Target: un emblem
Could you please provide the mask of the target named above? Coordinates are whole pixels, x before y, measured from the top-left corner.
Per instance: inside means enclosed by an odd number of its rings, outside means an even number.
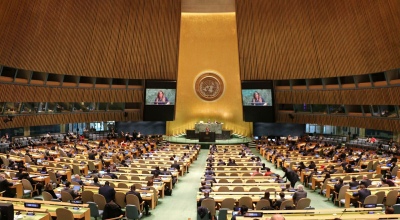
[[[224,89],[224,85],[222,80],[217,74],[213,73],[205,73],[198,77],[195,83],[195,90],[197,95],[202,99],[208,101],[212,101],[218,99],[222,94]]]

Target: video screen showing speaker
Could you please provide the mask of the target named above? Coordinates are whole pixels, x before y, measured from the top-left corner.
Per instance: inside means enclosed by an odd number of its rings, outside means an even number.
[[[149,80],[145,80],[145,94],[144,98],[145,103],[144,108],[144,121],[173,121],[175,116],[176,91],[176,81],[167,81]]]
[[[243,115],[244,121],[249,122],[275,122],[275,113],[274,100],[273,81],[242,81],[242,93]]]

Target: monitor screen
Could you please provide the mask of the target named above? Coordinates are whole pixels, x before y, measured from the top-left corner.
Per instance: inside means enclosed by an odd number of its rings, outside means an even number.
[[[155,88],[147,88],[146,91],[146,95],[145,104],[148,105],[175,105],[176,89]]]
[[[74,185],[73,188],[74,191],[79,191],[81,188],[81,186],[79,185]]]
[[[242,100],[243,106],[272,106],[272,94],[271,89],[242,89]]]

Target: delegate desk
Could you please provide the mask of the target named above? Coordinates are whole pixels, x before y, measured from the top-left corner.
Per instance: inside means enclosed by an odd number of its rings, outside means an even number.
[[[236,200],[236,203],[242,197],[248,197],[252,198],[252,202],[258,202],[264,196],[264,192],[214,192],[214,191],[209,193],[209,196],[213,198],[215,202],[221,203],[224,199],[228,198],[232,198]],[[285,196],[285,199],[292,199],[292,194],[293,196],[294,192],[284,192]],[[198,201],[202,198],[204,198],[204,193],[200,192],[197,193],[196,201]],[[275,200],[281,197],[277,196],[277,192],[270,194],[270,199]]]
[[[149,201],[150,203],[150,208],[155,210],[156,204],[157,206],[155,196],[159,196],[153,193],[152,190],[146,190],[136,189],[137,192],[140,192],[141,196],[144,201]],[[98,193],[99,187],[93,186],[84,186],[84,188],[83,190],[87,191],[91,191],[96,194]],[[130,191],[130,189],[122,188],[114,188],[116,192],[121,192],[125,194]],[[55,190],[60,190],[63,188],[58,188]]]
[[[371,191],[371,195],[373,195],[377,192],[381,191],[385,192],[385,198],[387,194],[387,193],[392,190],[400,190],[400,187],[378,187],[376,188],[369,188],[367,189]],[[345,203],[344,207],[347,208],[349,208],[350,207],[351,199],[357,199],[357,197],[354,197],[353,194],[354,192],[358,192],[358,190],[347,190],[346,194],[345,195]]]
[[[277,214],[283,214],[286,220],[296,220],[300,219],[309,220],[318,220],[322,219],[327,220],[341,219],[378,219],[396,219],[400,218],[400,214],[385,214],[381,208],[356,208],[338,209],[328,209],[306,210],[254,210],[247,212],[250,213],[263,212],[263,217],[247,217],[237,216],[236,218],[237,220],[256,219],[269,219],[272,215]],[[231,219],[232,215],[232,211],[228,211],[227,219]]]
[[[355,176],[356,177],[364,175],[370,175],[370,174],[374,175],[376,173],[368,172],[361,172],[359,173],[339,173],[331,174],[331,179],[339,177],[342,178],[346,176],[350,176],[351,177]],[[312,184],[311,188],[314,190],[315,190],[317,185],[321,183],[324,179],[324,174],[316,176],[314,176],[312,178]]]
[[[74,219],[79,219],[90,220],[90,209],[88,208],[88,204],[75,204],[60,202],[45,201],[41,200],[24,199],[10,198],[0,197],[0,201],[13,203],[15,208],[21,209],[25,209],[24,204],[25,202],[30,203],[37,203],[41,204],[41,209],[45,209],[51,216],[52,217],[56,217],[56,209],[60,208],[64,208],[66,207],[73,213],[74,217]],[[76,211],[73,207],[80,207]]]

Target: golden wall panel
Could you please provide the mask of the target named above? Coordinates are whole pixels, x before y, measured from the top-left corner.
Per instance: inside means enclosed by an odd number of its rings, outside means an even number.
[[[400,125],[400,120],[394,119],[375,117],[357,117],[351,116],[329,115],[323,115],[301,114],[293,114],[295,118],[291,119],[287,113],[277,113],[277,122],[282,123],[290,123],[307,124],[305,123],[324,125],[329,125],[349,127],[354,127],[375,129],[380,130],[393,131],[398,132]]]
[[[110,1],[88,0],[79,1],[73,0],[33,0],[29,1],[21,0],[1,0],[0,5],[0,50],[0,64],[13,67],[38,71],[83,76],[147,79],[176,79],[178,56],[181,4],[181,0],[116,0]]]
[[[177,97],[175,121],[167,122],[167,133],[170,135],[181,133],[188,129],[194,129],[194,124],[199,121],[216,120],[223,122],[224,124],[223,128],[245,135],[250,135],[252,132],[252,123],[247,123],[243,121],[242,103],[241,96],[241,84],[239,70],[237,40],[235,13],[216,13],[212,14],[182,13],[178,75],[177,86]],[[218,74],[224,82],[225,91],[220,98],[214,101],[204,101],[197,96],[194,88],[197,77],[206,72],[213,72]]]
[[[318,78],[341,76],[379,72],[400,67],[400,0],[383,0],[379,1],[363,0],[330,0],[318,1],[296,0],[236,0],[236,6],[239,52],[241,80]]]
[[[301,91],[275,91],[276,99],[276,103],[283,104],[332,104],[357,105],[400,105],[400,87],[387,87],[383,88],[358,89],[350,90],[315,90],[309,91],[305,90]]]
[[[2,95],[0,97],[0,102],[143,102],[143,90],[132,90],[122,89],[114,90],[78,88],[53,88],[42,86],[34,86],[11,84],[0,84],[0,91]]]
[[[0,129],[35,126],[48,125],[60,124],[75,123],[89,122],[98,121],[138,121],[142,120],[141,111],[129,111],[127,117],[124,116],[124,112],[118,111],[114,112],[100,112],[82,113],[60,114],[41,114],[33,115],[15,116],[12,122],[4,123],[0,123]]]

